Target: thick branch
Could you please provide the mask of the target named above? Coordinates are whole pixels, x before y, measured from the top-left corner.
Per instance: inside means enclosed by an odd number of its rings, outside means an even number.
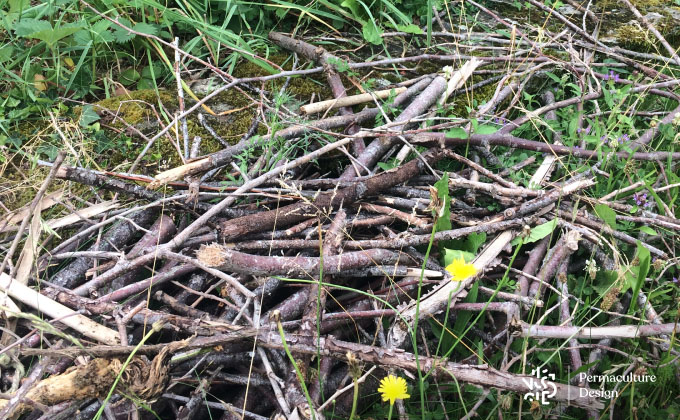
[[[196,257],[204,264],[213,267],[218,267],[220,270],[255,275],[278,275],[292,277],[305,277],[319,275],[322,259],[317,257],[306,257],[298,256],[294,257],[262,256],[247,254],[232,250],[217,244],[200,247]],[[349,252],[338,255],[326,256],[323,260],[323,274],[336,274],[348,270],[380,264],[391,264],[398,261],[399,255],[391,251],[376,249],[361,251]]]
[[[245,234],[270,230],[275,227],[280,228],[314,217],[320,212],[324,213],[329,211],[333,207],[338,207],[342,202],[346,206],[364,197],[372,195],[380,191],[402,183],[420,173],[425,166],[424,162],[419,159],[415,159],[394,170],[382,173],[350,186],[339,190],[319,194],[312,202],[301,202],[270,211],[258,213],[254,215],[224,221],[220,226],[223,239],[228,241]],[[432,164],[440,159],[442,155],[438,150],[434,149],[423,154],[423,158],[428,164]]]

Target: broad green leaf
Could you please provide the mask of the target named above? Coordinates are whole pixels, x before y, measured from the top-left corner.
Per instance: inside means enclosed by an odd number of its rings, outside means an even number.
[[[0,63],[10,60],[12,57],[14,52],[14,48],[11,44],[7,44],[1,47],[0,48]]]
[[[46,21],[34,21],[38,26],[34,27],[32,31],[28,28],[22,27],[17,33],[18,36],[21,31],[23,37],[40,40],[45,42],[51,46],[64,38],[77,32],[83,27],[83,22],[76,22],[70,23],[54,28]]]
[[[130,31],[117,25],[113,31],[113,35],[116,43],[123,43],[128,41],[134,38],[135,34],[131,33]],[[118,23],[120,23],[128,28],[132,26],[130,21],[124,18],[120,18]]]
[[[155,84],[153,79],[144,77],[137,82],[137,90],[140,90],[155,89]]]
[[[92,34],[90,30],[85,29],[81,29],[75,33],[73,37],[74,41],[77,45],[85,45],[92,40]]]
[[[623,124],[624,125],[633,126],[634,124],[634,122],[632,118],[626,115],[622,114],[617,114],[616,116],[617,120]]]
[[[400,31],[407,33],[414,34],[423,34],[423,32],[421,28],[414,24],[410,24],[406,25],[397,25],[396,28]]]
[[[91,105],[83,106],[81,115],[79,121],[79,125],[82,127],[86,127],[95,122],[100,120],[100,116],[96,113]]]
[[[464,251],[473,255],[477,255],[480,248],[486,241],[487,235],[483,232],[479,233],[473,233],[464,238],[442,241],[439,242],[440,249],[455,249]]]
[[[127,86],[130,85],[140,79],[141,75],[134,69],[128,69],[120,73],[120,81],[123,85]]]
[[[466,249],[470,252],[476,255],[478,253],[479,249],[486,241],[486,237],[487,237],[486,233],[482,232],[480,233],[472,233],[467,236],[466,245]]]
[[[14,30],[16,35],[20,37],[25,37],[32,38],[31,34],[41,31],[53,29],[49,22],[45,20],[27,19],[23,19],[14,26]]]
[[[547,222],[536,226],[532,228],[528,237],[524,239],[523,243],[526,244],[535,242],[540,240],[551,234],[555,228],[557,223],[557,218]],[[511,245],[515,245],[520,243],[521,239],[519,236],[511,241]]]
[[[148,79],[158,78],[162,75],[165,69],[164,65],[159,61],[155,61],[152,63],[153,69],[153,73],[151,66],[147,66],[142,69],[141,76],[144,78],[150,78]]]
[[[616,213],[608,206],[604,204],[597,204],[594,208],[595,212],[599,218],[603,220],[608,225],[615,230],[617,229],[616,220]]]
[[[583,138],[587,144],[591,144],[595,146],[599,145],[601,142],[600,137],[599,137],[595,135],[584,135]]]
[[[451,264],[454,260],[462,258],[467,262],[471,262],[475,257],[476,255],[470,252],[460,250],[456,250],[444,248],[442,254],[443,266],[445,267]]]
[[[110,29],[111,23],[105,20],[101,20],[92,25],[90,31],[94,35],[93,40],[96,43],[106,43],[113,42],[116,40],[114,35]]]
[[[96,33],[99,34],[104,31],[105,31],[110,28],[112,24],[111,22],[107,20],[101,19],[93,24],[91,27],[91,30]]]
[[[658,233],[653,229],[647,226],[643,226],[639,228],[639,231],[650,235],[658,235]]]
[[[59,150],[55,145],[49,144],[43,144],[39,146],[38,146],[36,150],[39,154],[44,154],[47,158],[50,161],[54,161],[59,151]]]
[[[280,8],[278,8],[275,12],[275,14],[278,18],[283,19],[286,15],[288,13],[288,9]]]
[[[492,134],[498,131],[498,127],[492,125],[488,125],[484,124],[478,126],[475,131],[476,134],[480,134],[484,135],[485,134]]]
[[[562,82],[562,80],[553,73],[551,72],[545,72],[544,74],[548,76],[550,78],[555,82],[559,84],[563,83]]]
[[[597,292],[600,297],[604,297],[607,293],[611,291],[612,284],[616,281],[618,277],[618,273],[614,271],[610,271],[603,274],[597,273],[596,282],[591,284],[591,287]]]
[[[159,29],[155,26],[148,23],[141,22],[136,24],[133,28],[134,31],[145,34],[150,35],[154,35],[154,36],[158,35]]]
[[[672,140],[675,138],[676,132],[675,126],[672,124],[658,124],[659,132],[665,140]]]
[[[370,21],[362,24],[362,33],[365,40],[375,45],[378,45],[382,43],[382,32],[377,26],[374,22]]]
[[[454,138],[467,139],[468,135],[467,131],[462,128],[458,127],[450,129],[446,132],[446,136],[450,138]]]
[[[13,108],[19,105],[21,102],[20,100],[11,96],[7,96],[2,104],[2,106],[9,108]]]
[[[93,80],[92,73],[88,66],[82,65],[81,64],[80,60],[77,66],[77,70],[73,72],[72,78],[72,82],[69,83],[69,88],[74,90],[78,92],[77,97],[81,97],[85,95],[90,91]]]
[[[395,168],[396,166],[396,164],[395,163],[385,162],[379,162],[378,161],[377,166],[384,171],[388,171]]]

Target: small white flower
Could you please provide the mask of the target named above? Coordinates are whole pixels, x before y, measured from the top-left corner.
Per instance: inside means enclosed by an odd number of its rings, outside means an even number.
[[[585,266],[586,271],[591,279],[591,280],[595,280],[596,274],[599,269],[596,264],[596,262],[592,259],[587,260]]]

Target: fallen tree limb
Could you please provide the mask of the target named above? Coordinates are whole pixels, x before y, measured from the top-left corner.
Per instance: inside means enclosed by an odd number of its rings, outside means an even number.
[[[197,259],[207,266],[219,268],[220,270],[253,275],[261,275],[272,276],[277,275],[291,277],[305,277],[318,275],[323,265],[323,274],[336,274],[349,270],[380,264],[391,264],[398,261],[399,256],[396,252],[378,249],[371,249],[363,251],[347,252],[337,255],[326,256],[323,260],[317,257],[304,257],[300,256],[294,257],[262,256],[247,254],[231,250],[218,244],[200,247],[197,253]]]
[[[422,155],[423,160],[415,159],[396,169],[373,176],[351,186],[335,191],[321,193],[311,202],[301,202],[273,210],[258,213],[250,216],[227,220],[220,224],[220,235],[223,240],[228,241],[248,233],[260,232],[269,230],[275,226],[279,228],[288,226],[294,223],[309,219],[321,212],[329,211],[334,207],[338,207],[342,202],[345,207],[360,199],[404,182],[421,172],[425,166],[425,162],[432,164],[442,158],[443,154],[436,149],[432,149]]]
[[[516,218],[494,222],[482,223],[473,226],[437,232],[434,237],[435,242],[461,238],[472,233],[495,233],[502,230],[521,227],[525,225],[533,225],[535,217],[530,217]],[[386,239],[373,239],[346,241],[342,244],[344,248],[357,250],[366,249],[401,249],[407,247],[427,244],[431,238],[431,234],[422,234]],[[239,250],[251,250],[274,249],[318,249],[318,241],[299,239],[291,239],[289,240],[271,240],[247,241],[225,244],[228,248]]]
[[[117,344],[119,341],[119,336],[117,332],[101,325],[39,293],[28,287],[17,282],[8,275],[4,273],[0,273],[0,289],[14,299],[31,307],[53,318],[88,337],[107,344]]]
[[[161,214],[156,221],[143,236],[127,254],[125,258],[129,259],[134,258],[153,249],[156,245],[166,243],[176,232],[176,228],[174,222],[171,217],[164,214]],[[112,290],[117,290],[133,282],[140,271],[128,273],[120,277],[112,282]]]
[[[382,90],[374,92],[342,97],[337,99],[321,101],[306,105],[300,106],[300,111],[306,114],[309,114],[323,112],[327,110],[356,105],[373,101],[374,97],[378,99],[385,99],[394,93],[399,94],[406,91],[406,87],[398,87],[400,88]]]
[[[623,325],[607,327],[594,327],[560,326],[532,325],[521,322],[521,330],[518,335],[522,337],[543,338],[572,339],[598,339],[613,338],[617,339],[626,338],[640,338],[644,337],[676,334],[680,333],[680,324],[676,323],[641,325]]]
[[[390,127],[389,130],[397,132],[404,129],[410,120],[425,112],[438,100],[440,96],[447,89],[447,80],[438,75],[412,102],[394,121],[397,125]],[[385,153],[395,144],[396,138],[391,136],[386,138],[377,138],[373,140],[357,158],[359,174],[353,165],[349,165],[340,177],[341,180],[348,180],[360,175],[364,172],[361,168],[372,168]]]
[[[167,243],[159,246],[159,250],[173,250],[183,244],[194,232],[235,202],[239,194],[247,191],[281,174],[288,170],[309,162],[309,161],[349,143],[350,139],[342,139],[329,144],[283,165],[278,166],[266,173],[254,179],[249,180],[232,194],[213,206],[183,230]],[[155,249],[130,261],[119,262],[115,267],[102,274],[87,285],[80,286],[73,291],[77,294],[83,296],[122,275],[154,260],[157,256]]]
[[[136,282],[112,291],[112,292],[100,297],[98,301],[104,302],[117,301],[121,301],[131,296],[144,291],[153,286],[157,287],[171,280],[188,274],[199,269],[199,268],[191,264],[166,264],[154,275],[147,279]],[[81,296],[86,296],[88,292],[97,288],[106,283],[100,282],[90,287],[84,288],[82,292],[77,294]],[[74,292],[79,292],[77,288]]]
[[[571,256],[575,252],[578,250],[578,243],[582,236],[576,231],[571,230],[561,237],[553,248],[548,253],[549,259],[543,261],[543,265],[537,275],[537,279],[532,282],[529,289],[529,297],[541,299],[545,289],[540,287],[544,283],[549,283],[556,274],[561,264]]]
[[[157,209],[152,208],[137,212],[130,217],[131,222],[127,220],[120,222],[105,234],[100,242],[91,246],[87,251],[111,251],[118,247],[124,246],[134,238],[138,234],[137,225],[146,228],[152,224],[157,216]],[[93,263],[92,259],[87,257],[79,257],[73,261],[51,278],[51,283],[61,287],[72,288],[81,284],[84,280],[85,274],[88,269],[92,267]]]
[[[651,161],[662,161],[667,159],[680,160],[680,152],[611,152],[607,154],[602,151],[581,149],[582,148],[547,144],[542,142],[529,140],[498,131],[492,134],[472,134],[468,139],[448,137],[446,133],[434,133],[430,132],[413,134],[405,133],[407,138],[415,145],[421,145],[430,147],[443,146],[449,147],[453,146],[476,145],[474,146],[485,145],[504,146],[558,155],[565,155],[580,158],[589,158],[605,159],[610,156],[614,156],[624,159],[629,159]]]

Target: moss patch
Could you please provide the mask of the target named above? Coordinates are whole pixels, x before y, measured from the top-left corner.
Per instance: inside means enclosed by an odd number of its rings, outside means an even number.
[[[631,23],[622,26],[617,30],[616,35],[618,41],[621,45],[635,48],[646,47],[652,47],[654,43],[650,38],[648,31],[644,30],[638,23]]]
[[[110,121],[112,126],[116,128],[125,129],[125,124],[119,118],[132,125],[137,125],[146,122],[156,121],[156,116],[152,107],[155,107],[158,111],[159,99],[165,108],[172,109],[176,109],[178,105],[177,99],[175,95],[166,90],[159,90],[158,93],[154,90],[138,90],[122,95],[105,99],[94,103],[94,110],[101,114],[104,121]],[[116,114],[117,118],[114,118],[107,114],[101,112],[100,107],[107,109]]]
[[[296,77],[292,77],[288,86],[287,92],[293,95],[296,100],[306,102],[310,100],[312,93],[318,101],[332,98],[332,93],[327,83],[323,73],[319,73],[311,75]],[[238,78],[266,76],[270,74],[257,65],[244,59],[234,70],[233,75]],[[272,62],[282,66],[284,70],[292,70],[292,63],[288,54],[276,54],[269,57]],[[278,92],[285,82],[285,78],[280,78],[269,81],[264,85],[264,89],[273,92]]]
[[[449,100],[449,110],[447,115],[459,118],[469,118],[469,113],[468,108],[476,109],[481,104],[486,102],[492,98],[496,89],[497,83],[491,83],[473,90],[471,93],[457,95]],[[471,79],[473,84],[483,81],[486,76],[473,75]]]

